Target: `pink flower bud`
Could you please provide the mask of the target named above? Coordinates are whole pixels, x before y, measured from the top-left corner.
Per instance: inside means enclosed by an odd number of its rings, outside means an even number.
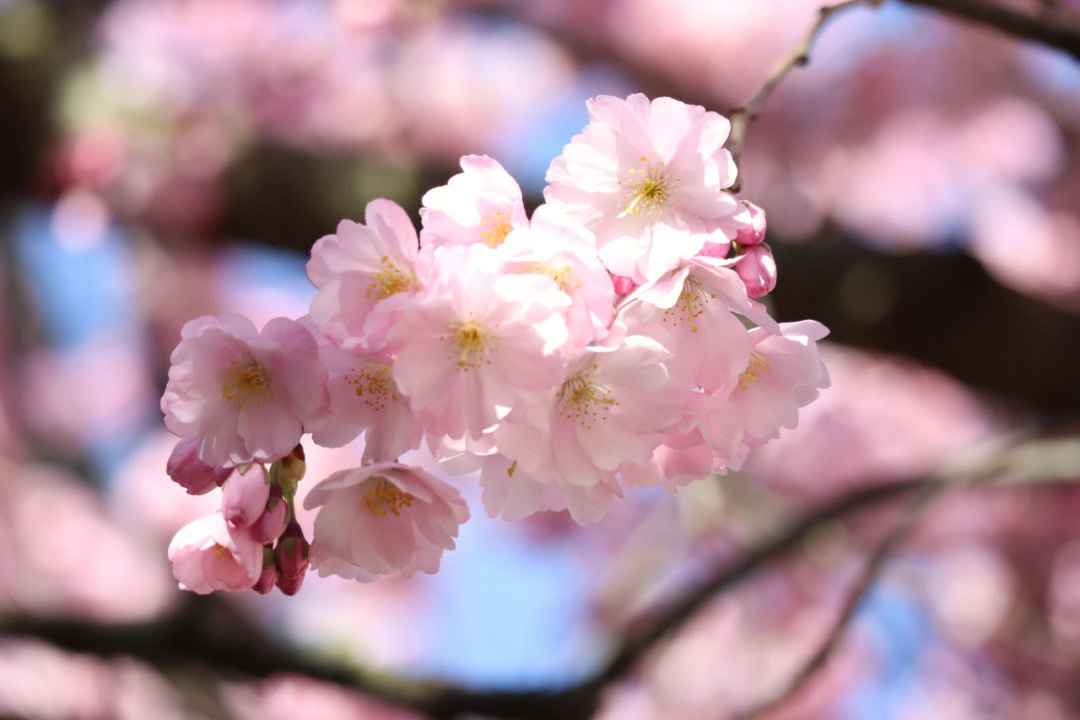
[[[279,575],[291,578],[303,575],[307,571],[309,564],[309,544],[305,538],[301,528],[294,519],[286,528],[277,544],[277,558]]]
[[[771,250],[768,245],[761,244],[747,246],[744,253],[735,264],[735,270],[746,285],[748,295],[752,298],[757,298],[765,295],[774,289],[777,281],[777,268]]]
[[[730,249],[730,242],[725,242],[719,243],[706,241],[697,256],[709,257],[721,259],[726,258]]]
[[[221,468],[208,465],[199,459],[197,450],[198,442],[196,438],[184,438],[178,442],[168,460],[166,469],[169,477],[192,495],[202,495],[223,484],[232,473],[234,468]]]
[[[296,594],[302,586],[306,574],[302,573],[294,577],[290,577],[279,574],[276,581],[278,587],[284,595],[291,596]]]
[[[270,491],[265,468],[257,463],[250,466],[246,472],[238,472],[225,483],[223,490],[223,513],[227,522],[233,526],[244,527],[251,526],[262,514],[266,507]]]
[[[630,293],[634,289],[635,285],[634,281],[628,277],[617,275],[611,275],[616,294],[620,296],[624,296]]]
[[[751,246],[758,245],[763,242],[766,232],[766,219],[764,211],[758,206],[748,201],[742,201],[750,213],[750,226],[739,230],[736,238],[736,242],[743,246]]]
[[[277,576],[275,556],[270,547],[264,546],[263,550],[264,554],[263,567],[262,571],[258,579],[252,587],[254,591],[260,594],[267,594],[275,587]]]
[[[253,534],[256,540],[263,544],[272,544],[282,535],[288,520],[288,505],[283,499],[280,485],[275,484],[271,486],[269,499],[266,504],[266,508],[253,525]]]

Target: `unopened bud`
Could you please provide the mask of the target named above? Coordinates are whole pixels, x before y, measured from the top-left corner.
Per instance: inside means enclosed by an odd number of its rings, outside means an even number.
[[[262,571],[258,579],[251,589],[260,594],[267,594],[275,587],[277,576],[277,572],[274,551],[268,546],[264,546],[264,558]]]
[[[184,438],[178,442],[168,460],[166,468],[168,476],[192,495],[202,495],[223,484],[233,472],[233,468],[221,468],[208,465],[198,457],[198,442],[196,438]]]
[[[777,281],[777,269],[771,250],[766,244],[746,246],[744,253],[735,264],[735,269],[746,286],[749,297],[756,298],[766,295],[774,289]]]
[[[258,542],[265,544],[272,544],[280,537],[284,530],[288,521],[288,503],[284,500],[280,485],[275,484],[270,487],[270,494],[265,509],[253,525],[253,535]]]
[[[758,245],[763,242],[766,234],[766,219],[764,211],[758,206],[753,203],[744,200],[743,203],[750,213],[750,226],[739,230],[736,239],[737,243],[743,246],[751,246]]]
[[[296,594],[300,589],[304,581],[305,575],[302,573],[294,577],[290,577],[278,574],[276,581],[277,586],[284,595],[291,596]]]
[[[309,544],[304,537],[303,532],[298,523],[294,520],[286,527],[277,544],[277,559],[279,575],[291,578],[302,576],[307,571],[309,564]]]
[[[615,291],[618,296],[624,296],[630,293],[634,289],[635,284],[631,278],[618,275],[613,275],[611,276]]]
[[[223,490],[223,513],[227,522],[233,526],[242,527],[251,526],[262,514],[266,507],[270,491],[265,468],[256,462],[243,472],[238,472],[225,483]]]

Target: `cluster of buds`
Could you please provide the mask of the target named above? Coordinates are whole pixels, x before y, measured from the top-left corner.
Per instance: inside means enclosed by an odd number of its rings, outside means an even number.
[[[276,586],[287,596],[299,591],[309,565],[308,556],[309,546],[295,517],[293,504],[298,484],[305,471],[303,447],[298,444],[290,454],[272,463],[268,469],[263,463],[253,461],[236,467],[211,466],[199,459],[195,440],[186,437],[178,443],[166,466],[171,478],[193,495],[205,494],[217,487],[222,487],[222,512],[195,521],[184,527],[171,542],[168,553],[181,588],[202,594],[217,590],[243,590],[251,588],[264,595]]]
[[[363,224],[343,219],[335,233],[316,241],[306,270],[316,289],[308,315],[298,319],[275,318],[260,330],[242,316],[203,317],[187,323],[174,354],[161,409],[189,459],[174,464],[206,469],[173,476],[192,493],[224,484],[222,518],[180,532],[170,554],[182,586],[197,590],[277,587],[293,593],[308,562],[320,572],[367,581],[388,574],[434,573],[470,512],[449,475],[477,473],[489,515],[515,520],[539,511],[566,510],[580,523],[596,522],[628,488],[661,485],[673,488],[740,465],[750,451],[797,424],[798,412],[829,382],[815,345],[828,331],[817,322],[777,323],[756,299],[773,289],[777,278],[761,209],[726,192],[736,179],[734,161],[724,146],[731,125],[721,116],[671,99],[636,96],[590,100],[590,123],[550,165],[544,204],[527,216],[518,184],[493,158],[462,157],[462,172],[424,195],[419,235],[404,209],[385,199],[368,203]],[[334,473],[309,490],[303,506],[317,510],[310,549],[294,521],[271,549],[262,530],[280,532],[279,501],[246,477],[267,462],[271,489],[305,434],[319,446],[363,442],[362,466]],[[189,557],[196,545],[213,555],[192,575]],[[223,533],[243,534],[257,550],[249,550]],[[281,486],[290,519],[294,487]]]

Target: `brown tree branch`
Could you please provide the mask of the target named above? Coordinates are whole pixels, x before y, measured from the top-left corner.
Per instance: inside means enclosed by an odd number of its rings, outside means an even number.
[[[907,4],[924,7],[974,23],[994,28],[1014,37],[1039,43],[1062,51],[1080,61],[1080,17],[1062,9],[1055,3],[1045,3],[1038,14],[1030,14],[985,0],[899,0]]]

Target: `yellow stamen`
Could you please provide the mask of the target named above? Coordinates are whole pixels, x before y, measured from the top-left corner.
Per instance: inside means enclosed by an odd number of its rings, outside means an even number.
[[[498,211],[484,215],[481,225],[482,229],[480,235],[483,242],[490,247],[496,247],[502,243],[513,228],[508,216],[505,212]]]
[[[591,377],[596,369],[595,364],[570,377],[563,385],[560,391],[560,397],[562,401],[562,410],[565,418],[577,421],[588,427],[604,417],[610,408],[619,404],[610,389],[592,381]]]
[[[679,182],[679,178],[672,178],[664,168],[662,160],[656,168],[646,165],[646,160],[643,156],[641,160],[645,167],[628,169],[627,178],[619,182],[631,188],[625,194],[622,209],[626,214],[633,215],[641,212],[648,216],[658,215],[663,216],[673,186]]]
[[[664,320],[676,324],[681,323],[684,317],[688,324],[691,332],[696,333],[698,329],[695,321],[703,315],[708,302],[716,296],[705,290],[701,283],[692,277],[688,276],[685,281],[678,300],[676,304],[664,312]]]
[[[252,359],[245,361],[234,361],[220,374],[223,385],[222,394],[225,400],[238,403],[242,407],[252,400],[258,401],[267,394],[270,388],[270,377],[267,369]]]
[[[768,361],[761,355],[755,351],[751,351],[747,369],[739,376],[738,383],[740,388],[744,390],[748,389],[749,385],[754,381],[757,376],[768,369],[769,365]]]
[[[380,517],[385,516],[388,512],[396,516],[401,515],[402,509],[412,506],[415,500],[414,496],[401,490],[387,479],[381,476],[377,476],[367,481],[369,488],[363,499],[364,504],[372,514]]]
[[[482,327],[470,320],[451,327],[455,335],[455,344],[461,352],[456,364],[461,368],[475,367],[481,361],[483,352],[488,347],[487,336]]]
[[[525,268],[524,272],[534,274],[538,274],[546,276],[555,281],[563,292],[569,293],[576,289],[580,286],[580,282],[573,276],[573,268],[569,265],[555,266],[538,263],[534,263]]]
[[[354,386],[354,391],[357,397],[361,398],[368,406],[377,411],[381,411],[391,402],[396,402],[399,398],[396,385],[393,380],[390,365],[378,364],[359,370],[356,375],[346,375],[345,380]]]
[[[382,270],[371,275],[371,282],[366,291],[366,296],[382,299],[397,293],[417,289],[419,285],[417,280],[412,273],[401,269],[392,262],[388,256],[384,255],[380,259]]]

